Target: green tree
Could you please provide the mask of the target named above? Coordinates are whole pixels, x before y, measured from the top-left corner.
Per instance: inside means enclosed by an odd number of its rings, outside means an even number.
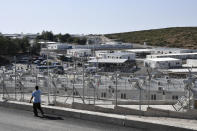
[[[39,54],[40,50],[41,50],[41,46],[40,43],[36,42],[35,42],[31,48],[31,53],[34,54]]]
[[[38,36],[37,39],[41,39],[50,41],[54,41],[55,39],[55,38],[52,31],[44,31],[41,33],[42,34]]]

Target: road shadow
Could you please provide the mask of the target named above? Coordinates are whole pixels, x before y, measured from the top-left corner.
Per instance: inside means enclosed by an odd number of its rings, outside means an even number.
[[[43,119],[50,120],[65,120],[61,117],[57,116],[46,115],[42,117],[40,115],[39,117]]]

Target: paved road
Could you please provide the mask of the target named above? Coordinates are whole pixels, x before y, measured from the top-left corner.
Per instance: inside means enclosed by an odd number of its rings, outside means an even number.
[[[139,131],[139,130],[126,127],[121,127],[119,126],[106,124],[87,121],[71,118],[48,115],[47,116],[46,118],[34,117],[32,113],[32,112],[18,110],[1,107],[0,108],[0,131]]]

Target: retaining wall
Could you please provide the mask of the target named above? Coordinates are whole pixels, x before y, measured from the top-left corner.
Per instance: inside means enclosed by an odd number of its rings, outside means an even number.
[[[58,115],[67,117],[71,117],[79,119],[88,120],[98,122],[106,123],[111,124],[115,124],[121,126],[125,126],[140,129],[148,131],[189,131],[193,131],[195,130],[179,127],[171,126],[163,124],[160,124],[142,121],[143,120],[127,119],[124,115],[120,115],[105,113],[96,112],[79,110],[67,108],[59,107],[46,106],[42,106],[45,113],[50,114]],[[32,111],[32,104],[28,103],[16,102],[4,102],[0,101],[0,106],[12,108],[29,111]],[[119,109],[121,108],[116,108]]]

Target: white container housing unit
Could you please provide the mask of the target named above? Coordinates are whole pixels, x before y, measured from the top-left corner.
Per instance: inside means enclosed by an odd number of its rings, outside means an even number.
[[[70,49],[68,50],[67,51],[67,55],[74,57],[86,57],[91,56],[91,49]]]
[[[183,64],[183,67],[188,67],[192,68],[193,67],[197,67],[197,59],[187,59],[186,62],[186,64]]]
[[[126,59],[130,61],[135,60],[135,53],[127,53],[123,52],[119,52],[117,53],[108,53],[104,55],[104,58],[107,59]]]
[[[98,50],[100,51],[95,51],[95,54],[97,58],[104,58],[105,55],[111,52],[108,50]]]
[[[147,54],[148,55],[149,55],[153,53],[153,49],[126,49],[128,50],[124,50],[124,52],[131,53],[135,53],[137,58],[145,58]]]
[[[47,47],[49,50],[64,50],[72,48],[73,47],[67,44],[59,43],[55,44],[48,44]]]
[[[173,58],[148,58],[144,60],[144,65],[145,67],[158,68],[165,69],[174,68],[181,67],[182,65],[182,60]]]
[[[164,47],[166,48],[160,47],[158,48],[154,48],[154,50],[152,50],[154,54],[175,54],[179,53],[177,54],[184,53],[193,53],[197,52],[197,50],[189,49],[175,48],[168,48]]]

